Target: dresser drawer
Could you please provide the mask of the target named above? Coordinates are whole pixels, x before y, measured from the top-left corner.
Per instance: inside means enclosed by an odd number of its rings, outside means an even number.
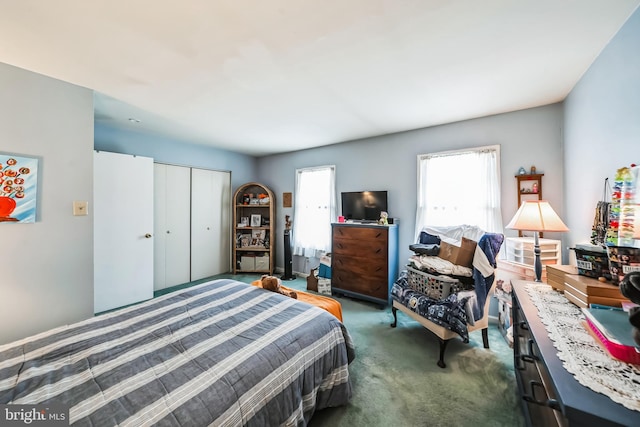
[[[332,270],[332,290],[344,290],[362,294],[387,301],[388,297],[388,287],[386,274],[381,276],[361,273],[351,270]]]
[[[513,305],[514,335],[514,368],[516,375],[516,379],[523,405],[526,409],[526,414],[531,426],[567,426],[568,422],[562,413],[561,405],[556,395],[550,376],[542,358],[541,353],[530,329],[523,312],[517,302]]]
[[[334,241],[353,240],[362,240],[371,242],[375,240],[382,240],[386,246],[388,232],[385,228],[369,228],[345,226],[335,226],[333,232],[333,237]]]
[[[388,274],[388,267],[386,259],[374,263],[371,258],[363,254],[363,256],[345,255],[339,257],[333,256],[332,259],[332,280],[335,274],[343,272],[348,272],[368,278],[379,278],[386,281]]]
[[[386,259],[388,250],[386,239],[366,240],[356,240],[340,238],[334,238],[332,246],[333,257],[346,255],[371,259]]]

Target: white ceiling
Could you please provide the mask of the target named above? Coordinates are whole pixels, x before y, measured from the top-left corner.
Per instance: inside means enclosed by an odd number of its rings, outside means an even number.
[[[563,100],[605,46],[639,4],[640,0],[174,0],[0,0],[0,61],[95,90],[95,121],[255,155],[284,152],[451,122],[549,104]]]

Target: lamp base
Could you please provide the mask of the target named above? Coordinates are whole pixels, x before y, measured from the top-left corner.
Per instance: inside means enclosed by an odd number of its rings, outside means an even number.
[[[541,252],[539,242],[539,232],[536,231],[534,235],[534,262],[535,282],[542,282],[541,277],[542,279],[542,271]]]

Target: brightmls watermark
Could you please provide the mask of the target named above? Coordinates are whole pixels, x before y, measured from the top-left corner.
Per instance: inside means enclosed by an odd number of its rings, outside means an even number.
[[[48,427],[69,426],[69,408],[61,405],[16,405],[0,404],[0,427],[9,426],[31,426]]]

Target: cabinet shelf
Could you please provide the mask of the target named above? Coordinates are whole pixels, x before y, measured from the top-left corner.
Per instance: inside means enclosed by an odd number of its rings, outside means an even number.
[[[517,208],[520,208],[524,200],[542,200],[542,178],[545,174],[519,174],[515,176],[517,183]],[[519,231],[518,234],[521,238],[523,235],[522,231]],[[542,237],[542,233],[540,233],[540,237]]]
[[[239,187],[234,194],[233,205],[234,220],[232,229],[236,240],[233,246],[233,273],[261,273],[272,274],[274,270],[274,245],[272,244],[274,235],[275,203],[274,195],[271,190],[261,183],[251,182]],[[256,198],[261,194],[268,196],[269,203],[250,203],[246,204],[242,202],[246,197]],[[256,227],[248,224],[254,224],[252,216],[259,218],[255,221]],[[262,225],[257,226],[258,222]],[[247,224],[246,226],[239,224]]]

